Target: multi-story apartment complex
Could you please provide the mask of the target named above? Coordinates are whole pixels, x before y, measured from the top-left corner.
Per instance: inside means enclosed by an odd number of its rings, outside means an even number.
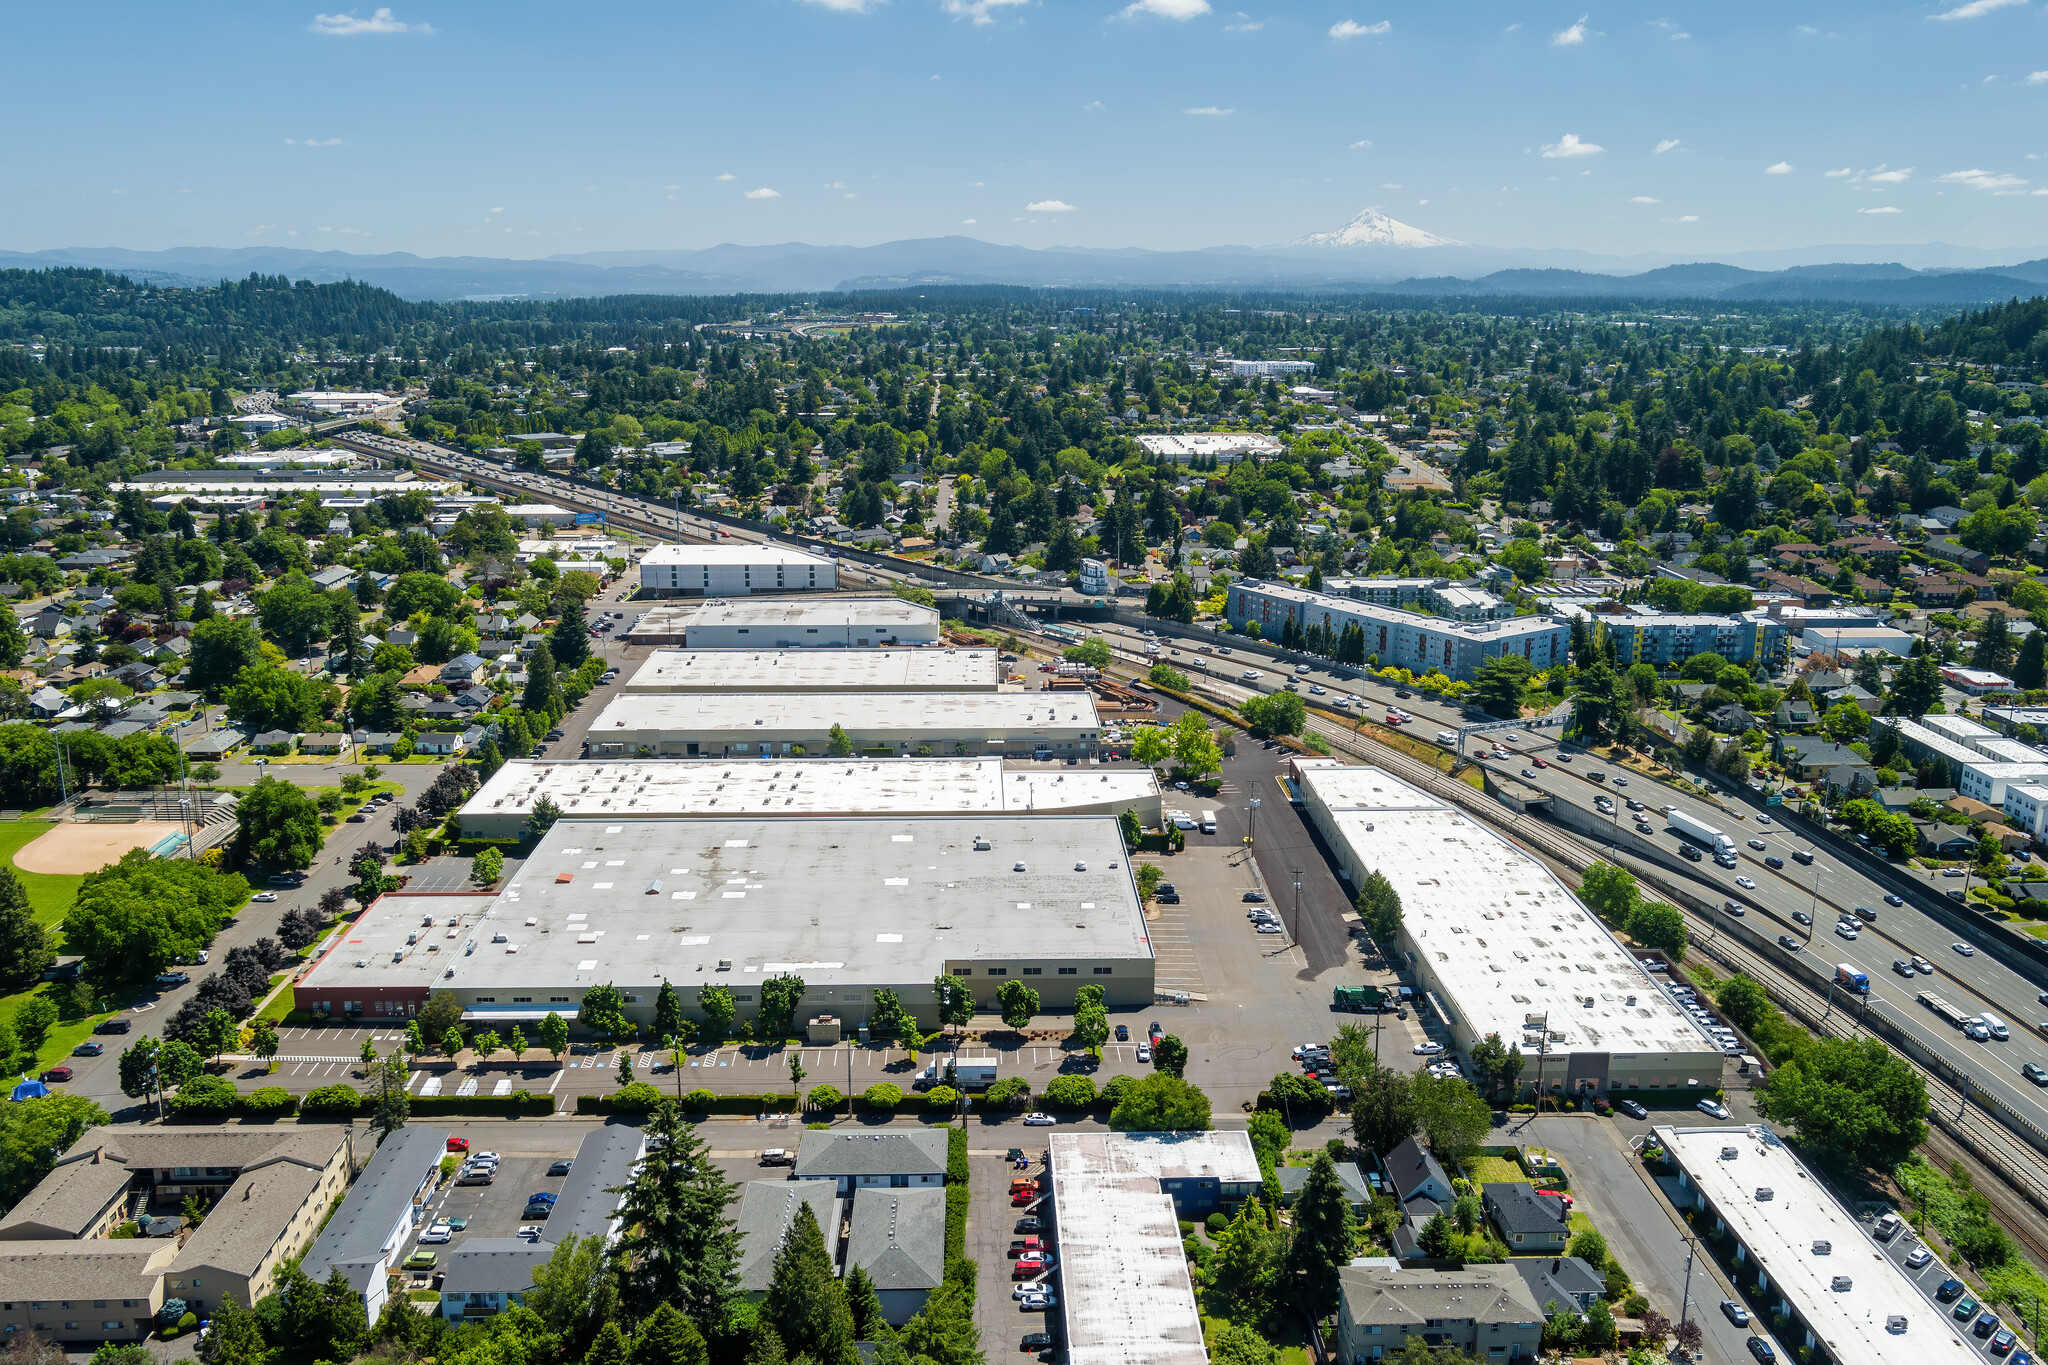
[[[1382,667],[1399,666],[1420,673],[1435,669],[1455,681],[1473,681],[1486,660],[1508,654],[1520,655],[1539,671],[1565,661],[1569,655],[1570,623],[1564,617],[1534,616],[1488,621],[1458,621],[1411,612],[1276,583],[1242,581],[1229,585],[1226,618],[1238,630],[1255,623],[1262,639],[1278,639],[1288,619],[1300,630],[1319,625],[1336,637],[1356,623],[1363,631],[1365,653]]]
[[[1675,668],[1699,653],[1713,653],[1740,665],[1778,660],[1787,640],[1783,623],[1760,612],[1733,616],[1632,613],[1593,616],[1596,627],[1614,647],[1617,665],[1623,668],[1646,662],[1660,669]]]

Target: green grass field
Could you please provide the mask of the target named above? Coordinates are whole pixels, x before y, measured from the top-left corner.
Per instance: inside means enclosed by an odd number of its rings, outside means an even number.
[[[69,909],[83,876],[78,875],[31,873],[12,866],[15,853],[53,827],[53,822],[45,821],[19,820],[0,824],[0,855],[22,883],[37,922],[53,925],[60,921]]]
[[[1465,1161],[1465,1173],[1476,1187],[1489,1183],[1515,1182],[1528,1179],[1511,1159],[1498,1156],[1481,1156]]]

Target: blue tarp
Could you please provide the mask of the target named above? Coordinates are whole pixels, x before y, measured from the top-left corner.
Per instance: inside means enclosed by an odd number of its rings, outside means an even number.
[[[39,1080],[33,1079],[24,1074],[23,1079],[12,1089],[11,1100],[18,1101],[33,1098],[47,1097],[49,1093],[47,1086]]]

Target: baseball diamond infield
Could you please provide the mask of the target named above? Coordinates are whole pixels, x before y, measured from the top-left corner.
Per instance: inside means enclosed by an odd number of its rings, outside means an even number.
[[[170,837],[186,832],[186,826],[176,821],[142,821],[130,823],[63,823],[55,826],[16,852],[13,861],[18,868],[31,873],[80,874],[95,872],[135,848],[150,848]]]

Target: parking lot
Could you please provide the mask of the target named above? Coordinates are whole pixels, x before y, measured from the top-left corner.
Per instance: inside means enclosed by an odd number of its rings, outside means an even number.
[[[525,1218],[528,1196],[537,1193],[560,1194],[567,1173],[548,1174],[552,1163],[573,1159],[579,1141],[590,1128],[584,1124],[536,1125],[519,1130],[524,1138],[541,1131],[553,1139],[540,1150],[513,1151],[484,1146],[499,1135],[479,1131],[471,1140],[477,1152],[496,1149],[501,1161],[489,1184],[462,1184],[459,1177],[442,1184],[429,1204],[429,1212],[407,1254],[417,1251],[434,1252],[438,1265],[414,1273],[415,1288],[425,1286],[436,1268],[445,1264],[450,1254],[474,1238],[512,1238],[522,1226],[541,1224],[546,1220]],[[446,1243],[422,1243],[416,1239],[436,1223],[445,1221],[462,1223]]]
[[[1049,1271],[1029,1277],[1031,1282],[1050,1287],[1058,1298],[1057,1233],[1050,1225],[1052,1200],[1043,1197],[1027,1207],[1013,1207],[1009,1188],[1011,1179],[1044,1173],[1045,1130],[1007,1126],[1001,1129],[970,1128],[970,1207],[966,1254],[981,1264],[975,1308],[984,1348],[993,1361],[1018,1355],[1023,1335],[1036,1331],[1059,1332],[1059,1311],[1025,1311],[1013,1293],[1012,1259],[1008,1254],[1021,1217],[1036,1216],[1046,1225],[1036,1235],[1050,1238],[1055,1263]],[[1031,1160],[1028,1171],[1015,1169],[996,1142],[1015,1141]]]

